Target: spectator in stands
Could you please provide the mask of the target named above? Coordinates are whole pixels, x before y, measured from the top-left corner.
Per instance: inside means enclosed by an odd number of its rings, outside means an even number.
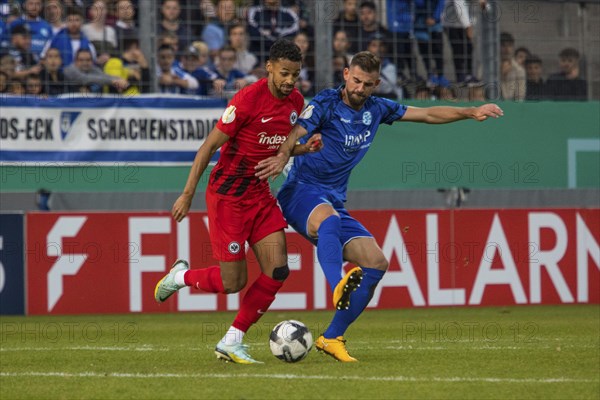
[[[125,48],[124,52],[118,56],[111,57],[104,66],[104,72],[109,75],[118,77],[125,79],[129,82],[129,87],[122,93],[126,95],[136,95],[150,92],[150,73],[148,61],[141,50],[137,39],[126,39],[123,43]],[[110,92],[115,92],[118,90],[112,87]]]
[[[386,0],[386,5],[387,25],[396,47],[392,49],[393,55],[393,60],[398,69],[400,79],[404,81],[416,79],[416,63],[412,53],[413,16],[411,1]]]
[[[158,33],[161,34],[165,32],[170,32],[174,34],[178,37],[180,50],[188,47],[194,39],[193,33],[190,25],[180,21],[181,9],[179,0],[163,0],[161,8],[161,20],[158,29]]]
[[[159,35],[158,40],[158,47],[160,47],[164,45],[166,45],[170,46],[174,50],[176,54],[178,54],[180,49],[179,38],[175,33],[168,31],[166,31]]]
[[[542,61],[537,55],[531,55],[525,60],[526,80],[527,78],[526,91],[526,100],[541,100],[546,99],[548,95],[546,83],[543,81]]]
[[[346,30],[339,30],[334,33],[332,42],[333,50],[333,57],[340,56],[346,58],[346,64],[348,64],[349,66],[352,56],[350,52],[350,44]]]
[[[9,47],[10,43],[10,36],[8,31],[8,27],[5,22],[1,19],[0,20],[0,53],[2,53],[5,49]]]
[[[59,50],[55,48],[49,48],[46,53],[45,57],[42,61],[43,68],[40,74],[41,82],[42,80],[43,93],[50,96],[54,96],[69,92],[70,91],[66,82],[62,68],[62,61]]]
[[[11,55],[15,62],[15,71],[11,78],[15,80],[20,80],[24,82],[27,76],[39,74],[42,68],[39,63],[39,59],[36,53],[31,51],[31,47],[32,43],[31,36],[26,24],[18,24],[11,27],[11,45],[8,50],[8,54]]]
[[[358,32],[358,51],[362,51],[367,50],[369,44],[373,38],[377,37],[386,42],[391,42],[391,37],[387,29],[380,24],[378,20],[376,6],[374,2],[369,0],[370,1],[364,1],[360,4],[359,11],[359,18],[360,24]]]
[[[91,53],[94,60],[96,59],[96,52],[94,47],[87,37],[81,30],[84,18],[82,9],[77,8],[68,8],[66,12],[66,27],[57,34],[52,40],[48,41],[42,53],[43,58],[48,48],[55,48],[59,49],[63,63],[65,67],[73,63],[75,55],[79,49],[83,49],[87,50]]]
[[[25,94],[32,96],[40,96],[44,94],[43,91],[42,83],[41,79],[39,75],[32,74],[28,76],[25,80]]]
[[[193,41],[192,45],[198,52],[198,59],[197,66],[203,68],[209,69],[210,70],[214,69],[214,64],[210,58],[208,46],[202,41]]]
[[[424,63],[427,73],[428,85],[433,86],[449,87],[449,83],[443,74],[444,70],[443,57],[443,43],[441,19],[444,4],[444,0],[415,0],[414,35],[417,41],[419,52]]]
[[[402,97],[402,93],[401,89],[397,84],[397,69],[395,64],[393,64],[389,58],[385,56],[386,52],[386,45],[382,38],[375,36],[368,45],[367,50],[380,58],[381,62],[380,77],[380,82],[379,84],[373,93],[378,96],[393,99],[397,99]]]
[[[198,89],[198,81],[188,73],[182,70],[179,66],[175,65],[175,51],[170,45],[161,45],[158,50],[157,56],[158,60],[157,77],[158,77],[159,89],[161,93],[184,94]]]
[[[63,5],[61,0],[46,0],[45,5],[45,10],[44,14],[45,18],[51,26],[52,30],[51,37],[54,37],[58,32],[66,27],[63,16]]]
[[[0,94],[3,94],[8,92],[9,86],[9,78],[7,74],[5,72],[1,71],[0,72]]]
[[[272,44],[279,38],[287,38],[292,39],[299,30],[299,17],[292,9],[284,7],[280,7],[280,0],[264,0],[262,6],[253,6],[248,9],[248,30],[250,37],[250,51],[258,57],[262,64],[268,56],[269,50]]]
[[[80,48],[75,55],[75,61],[71,64],[64,68],[64,74],[65,78],[72,86],[73,92],[86,93],[103,93],[105,85],[114,87],[120,92],[124,91],[129,85],[127,80],[122,78],[109,75],[105,73],[93,63],[93,57],[91,51],[85,48]]]
[[[194,90],[189,90],[188,94],[207,96],[213,87],[213,83],[217,78],[217,74],[204,66],[200,66],[200,51],[193,45],[186,50],[181,58],[181,68],[188,73],[198,81],[198,88]],[[204,57],[208,57],[207,53]]]
[[[7,88],[5,93],[13,95],[19,95],[24,93],[24,86],[21,80],[15,78],[16,67],[16,63],[13,57],[9,54],[5,54],[0,56],[0,72],[3,72],[8,77],[7,82]]]
[[[525,47],[520,47],[515,50],[514,54],[514,58],[515,60],[521,67],[525,68],[525,61],[531,54],[531,52]]]
[[[473,33],[474,31],[470,14],[469,6],[466,0],[446,0],[444,12],[442,15],[442,22],[452,50],[452,55],[456,78],[456,82],[460,84],[471,84],[476,82],[473,72]]]
[[[114,55],[117,44],[116,32],[114,28],[106,24],[107,8],[107,4],[105,0],[95,0],[88,10],[88,14],[90,22],[83,25],[82,30],[83,34],[93,43],[98,55],[95,63],[101,66],[105,64],[112,55]]]
[[[251,74],[257,65],[258,61],[257,57],[247,50],[248,39],[246,29],[246,28],[243,24],[237,23],[230,26],[228,37],[230,46],[236,50],[236,61],[233,68],[237,69],[246,74]]]
[[[227,35],[229,27],[236,23],[236,6],[234,0],[219,0],[216,6],[216,18],[212,19],[204,28],[201,35],[202,41],[206,43],[209,48],[211,57],[214,61],[217,55],[219,50],[227,44]]]
[[[34,56],[39,57],[46,43],[52,36],[52,26],[42,17],[43,11],[42,0],[26,0],[23,4],[24,14],[19,18],[13,21],[10,25],[11,30],[18,25],[25,25],[30,33],[31,35],[31,51],[36,55]]]
[[[232,95],[239,90],[249,84],[245,73],[233,68],[233,66],[236,60],[236,50],[229,46],[225,46],[219,51],[216,62],[216,67],[213,71],[217,76],[213,83],[213,94],[218,96],[227,95],[227,96]]]
[[[119,53],[124,51],[124,43],[126,39],[135,39],[139,40],[139,33],[135,23],[135,9],[131,0],[117,0],[115,12],[116,19],[115,28],[117,34],[118,48]]]
[[[310,24],[311,18],[309,12],[311,8],[306,0],[282,0],[282,6],[290,8],[299,18],[299,30],[306,32],[310,39],[314,38],[314,27]]]
[[[309,38],[307,33],[300,31],[295,36],[293,41],[300,49],[302,56],[302,66],[298,80],[296,82],[296,87],[299,89],[303,96],[313,96],[315,92],[313,87],[314,77],[314,59]]]
[[[555,100],[568,100],[583,101],[587,100],[587,81],[580,76],[580,54],[575,48],[565,48],[559,54],[559,68],[560,72],[551,75],[548,79],[547,84],[550,97]]]
[[[502,32],[500,36],[500,54],[501,58],[500,81],[501,96],[505,100],[514,100],[521,101],[525,99],[526,95],[526,78],[524,69],[514,60],[514,46],[515,42],[514,38],[510,33]]]
[[[333,86],[336,88],[345,83],[343,75],[344,69],[349,67],[349,63],[346,57],[341,55],[334,55],[332,59],[333,79]],[[342,30],[337,32],[343,32]]]
[[[352,39],[352,43],[348,41],[348,52],[355,53],[358,48],[358,44],[355,40],[358,36],[359,25],[360,27],[358,12],[358,0],[344,0],[343,3],[342,10],[333,22],[333,32],[344,31],[347,39]]]

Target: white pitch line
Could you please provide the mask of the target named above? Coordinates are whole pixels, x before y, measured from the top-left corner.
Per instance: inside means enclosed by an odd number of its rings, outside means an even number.
[[[145,374],[139,373],[108,373],[86,372],[75,373],[61,372],[0,372],[0,377],[48,377],[71,378],[132,378],[145,379],[168,378],[199,379],[230,379],[235,378],[258,379],[333,380],[340,380],[394,382],[429,382],[433,381],[447,383],[535,383],[539,384],[558,383],[598,383],[598,380],[576,379],[562,377],[550,378],[507,378],[473,377],[421,377],[399,376],[378,377],[352,376],[302,375],[292,374],[186,374],[164,373]]]
[[[138,347],[121,347],[99,346],[76,346],[74,347],[38,347],[40,348],[32,347],[6,348],[0,348],[0,352],[11,352],[34,351],[103,351],[169,351],[169,348]]]

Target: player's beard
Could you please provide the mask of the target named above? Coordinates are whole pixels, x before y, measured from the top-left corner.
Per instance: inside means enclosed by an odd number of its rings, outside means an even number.
[[[350,106],[353,108],[358,109],[362,108],[368,97],[369,96],[367,96],[363,94],[359,94],[352,92],[346,87],[346,97]]]

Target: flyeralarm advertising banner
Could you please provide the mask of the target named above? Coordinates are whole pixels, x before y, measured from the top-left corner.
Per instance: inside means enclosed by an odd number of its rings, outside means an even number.
[[[358,211],[352,213],[372,232],[390,263],[389,269],[378,286],[369,307],[382,308],[540,304],[600,303],[600,209],[545,209],[541,210],[442,210]],[[244,292],[229,295],[204,293],[195,289],[184,288],[163,304],[157,304],[152,296],[155,284],[168,270],[176,258],[188,259],[193,269],[217,264],[212,255],[206,213],[192,213],[178,225],[168,213],[33,213],[27,215],[27,310],[29,314],[65,314],[237,310]],[[290,275],[270,309],[304,310],[332,308],[329,289],[320,268],[313,246],[290,229],[287,233]],[[250,249],[248,253],[249,283],[257,276],[259,268]]]
[[[226,104],[226,99],[207,99],[191,97],[148,97],[141,96],[132,98],[90,97],[33,98],[15,97],[1,98],[2,112],[0,119],[0,137],[2,144],[0,151],[0,162],[17,162],[23,165],[45,162],[90,163],[136,162],[145,164],[190,162],[220,117]]]

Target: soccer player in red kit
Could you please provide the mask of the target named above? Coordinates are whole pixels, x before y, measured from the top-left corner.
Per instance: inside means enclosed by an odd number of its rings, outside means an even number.
[[[219,161],[211,173],[206,193],[206,199],[213,255],[221,265],[192,270],[186,261],[177,259],[168,274],[156,284],[155,299],[161,303],[182,287],[192,286],[210,293],[236,293],[245,287],[248,278],[244,243],[248,242],[256,257],[262,273],[246,292],[237,315],[228,331],[217,345],[215,351],[217,358],[241,364],[258,363],[247,352],[247,346],[241,342],[245,332],[266,312],[289,273],[284,230],[287,226],[276,200],[271,194],[268,182],[255,177],[255,166],[263,159],[275,155],[295,124],[304,105],[304,98],[294,86],[300,72],[302,56],[298,47],[290,41],[282,39],[272,45],[266,67],[268,76],[236,93],[217,124],[199,149],[192,166],[183,192],[173,205],[172,215],[179,223],[188,213],[199,180],[216,150],[222,147]],[[295,146],[294,155],[318,151],[322,145],[317,134],[306,144]]]

